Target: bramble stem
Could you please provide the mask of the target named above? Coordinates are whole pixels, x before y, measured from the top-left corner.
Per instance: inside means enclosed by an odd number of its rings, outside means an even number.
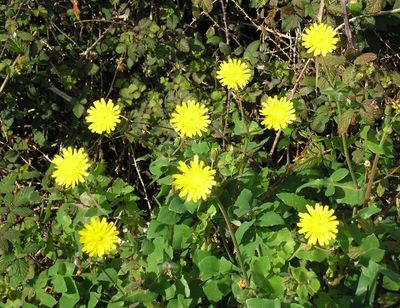
[[[276,134],[272,147],[269,154],[270,158],[272,156],[274,152],[278,142],[280,136],[282,131],[282,129],[279,129]]]
[[[243,259],[241,254],[239,245],[236,238],[235,233],[233,229],[227,213],[222,203],[219,198],[216,198],[217,204],[223,216],[234,245],[236,251],[236,255],[244,278],[246,282],[246,285],[249,286],[249,279],[246,271],[244,265]]]
[[[376,153],[374,159],[370,173],[365,195],[363,203],[363,207],[367,206],[367,205],[369,201],[372,188],[380,156],[380,154]],[[397,117],[397,112],[395,115],[391,121],[390,121],[389,117],[390,111],[391,106],[386,106],[385,111],[385,115],[386,115],[384,123],[383,131],[381,139],[379,144],[379,148],[382,148],[386,140],[388,134],[388,130],[391,126],[391,122]]]

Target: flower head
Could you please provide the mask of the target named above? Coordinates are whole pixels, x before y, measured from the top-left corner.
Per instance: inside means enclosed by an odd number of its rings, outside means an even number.
[[[77,149],[70,147],[62,149],[62,156],[56,154],[52,161],[55,166],[55,170],[51,176],[55,178],[56,184],[64,186],[67,188],[71,187],[75,187],[78,182],[84,182],[84,177],[88,175],[87,169],[88,169],[90,165],[88,161],[87,155],[83,148]]]
[[[119,233],[116,227],[111,221],[109,224],[104,216],[100,221],[100,217],[91,218],[90,223],[85,224],[83,229],[79,233],[80,237],[80,241],[83,245],[82,251],[86,253],[91,257],[95,255],[101,257],[105,254],[109,254],[112,250],[116,249],[116,245],[119,241],[118,235]]]
[[[208,109],[203,105],[198,103],[193,100],[189,100],[181,105],[176,106],[175,112],[172,113],[172,117],[170,121],[175,130],[183,136],[191,137],[196,135],[201,136],[203,132],[206,132],[208,126],[211,122],[208,113]]]
[[[305,30],[305,34],[303,34],[302,39],[302,45],[309,50],[306,50],[316,56],[320,55],[324,56],[328,53],[330,53],[336,49],[336,45],[339,39],[336,37],[337,33],[330,25],[314,23]]]
[[[278,99],[277,95],[273,97],[268,97],[263,103],[262,101],[260,113],[265,117],[262,122],[268,129],[272,129],[277,130],[286,128],[288,124],[290,124],[296,119],[294,107],[292,102],[283,97]]]
[[[400,112],[400,101],[398,98],[397,100],[393,100],[391,103],[391,107],[397,112]]]
[[[239,86],[241,88],[245,87],[248,83],[250,79],[251,75],[249,66],[245,63],[238,59],[228,59],[228,61],[224,61],[220,66],[218,70],[216,75],[217,79],[219,79],[221,84],[229,89],[238,90]]]
[[[309,205],[305,205],[309,213],[299,213],[300,221],[297,226],[301,228],[298,232],[301,234],[305,234],[305,238],[308,240],[308,244],[314,245],[318,242],[320,246],[328,244],[330,240],[335,239],[338,231],[337,227],[339,222],[334,214],[334,210],[328,208],[328,206],[323,206],[317,203],[314,208]]]
[[[212,188],[216,183],[214,179],[215,170],[212,169],[208,166],[204,166],[204,162],[200,161],[196,154],[188,166],[184,161],[179,161],[178,166],[178,170],[182,173],[173,175],[173,184],[176,189],[180,190],[179,196],[182,198],[186,198],[186,201],[192,201],[196,202],[200,199],[205,200],[210,192]]]
[[[92,106],[88,110],[88,115],[85,119],[87,123],[91,123],[88,129],[94,133],[103,134],[104,132],[109,133],[114,130],[116,126],[120,121],[119,117],[120,115],[120,106],[112,104],[114,103],[109,99],[107,103],[104,98],[102,98],[94,102]]]

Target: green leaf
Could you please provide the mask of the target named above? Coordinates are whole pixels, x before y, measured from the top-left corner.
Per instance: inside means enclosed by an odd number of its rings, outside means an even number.
[[[251,190],[244,188],[240,193],[235,203],[234,204],[234,211],[233,209],[234,214],[238,217],[240,217],[246,214],[251,211],[251,205],[253,201],[253,194]]]
[[[168,209],[173,212],[180,214],[185,213],[187,210],[185,204],[185,203],[180,197],[176,196],[172,198],[168,206]]]
[[[76,303],[78,302],[80,298],[79,293],[73,293],[71,294],[67,293],[63,293],[60,299],[59,304],[60,307],[70,308],[74,308],[76,307]]]
[[[368,0],[365,10],[368,14],[372,14],[376,13],[380,11],[382,6],[382,0]]]
[[[293,14],[287,15],[282,15],[283,20],[282,21],[282,30],[285,32],[287,32],[295,28],[297,28],[302,20],[302,18],[296,14],[294,12]]]
[[[74,115],[78,118],[80,118],[83,114],[85,112],[85,108],[82,104],[78,103],[74,105],[73,110]]]
[[[268,279],[266,285],[266,290],[271,293],[272,296],[275,297],[282,299],[284,295],[285,289],[284,281],[283,277],[276,275],[274,275]]]
[[[17,207],[12,210],[12,211],[15,215],[23,217],[30,216],[33,212],[34,211],[29,208],[25,207]]]
[[[29,204],[33,204],[41,202],[41,199],[39,194],[35,189],[34,187],[25,187],[18,191],[18,192],[15,196],[13,201],[14,205],[18,207],[19,206]]]
[[[368,267],[363,266],[361,271],[361,275],[359,277],[357,288],[355,293],[354,302],[354,306],[359,307],[364,307],[365,302],[372,306],[374,300],[378,275],[380,267],[378,264],[371,260],[368,264]]]
[[[55,292],[60,293],[67,292],[68,289],[63,276],[57,275],[53,277],[52,276],[52,281],[54,289]]]
[[[203,287],[203,290],[208,299],[213,302],[217,302],[221,300],[231,289],[231,286],[232,282],[230,277],[224,277],[224,278],[212,280],[208,280]]]
[[[189,243],[188,243],[192,236],[192,229],[188,226],[184,224],[174,225],[174,231],[173,236],[172,247],[176,250],[180,249],[184,249],[188,247]]]
[[[173,225],[177,223],[180,219],[180,217],[176,212],[170,211],[168,207],[164,206],[162,208],[161,206],[159,213],[157,217],[157,220],[162,223],[169,225]]]
[[[203,281],[205,281],[218,274],[219,274],[220,265],[220,261],[217,257],[213,256],[209,256],[202,259],[199,264],[200,276],[199,278]]]
[[[98,277],[98,280],[101,281],[105,281],[113,283],[113,284],[117,282],[118,278],[118,276],[117,271],[113,268],[107,268],[103,270]]]
[[[341,113],[337,118],[338,130],[338,134],[341,135],[346,134],[352,120],[355,115],[355,111],[353,109],[349,109]]]
[[[20,232],[16,230],[12,229],[8,229],[0,234],[4,238],[8,240],[15,240],[19,238],[20,234]]]
[[[315,203],[311,201],[306,199],[302,196],[300,196],[294,193],[278,193],[277,196],[285,205],[292,207],[298,211],[299,212],[304,212],[307,210],[306,209],[305,205]]]
[[[279,299],[272,299],[256,298],[246,299],[246,304],[245,308],[259,308],[263,307],[274,308],[279,308],[281,307],[281,303]]]
[[[242,240],[244,235],[255,222],[254,218],[253,220],[249,221],[245,221],[240,225],[235,234],[237,240],[239,244],[240,244]]]
[[[357,216],[363,219],[367,219],[373,215],[380,212],[381,210],[380,208],[373,206],[365,208],[364,208],[359,211]]]
[[[368,140],[366,140],[365,143],[369,150],[374,153],[376,154],[380,154],[380,155],[384,154],[384,150],[383,147],[376,143],[372,141]]]
[[[27,275],[28,273],[28,266],[27,262],[23,259],[16,259],[11,267],[11,271],[12,275],[16,277],[19,281],[23,281]]]
[[[57,304],[57,300],[51,295],[41,290],[37,290],[35,293],[36,297],[39,301],[40,303],[46,307],[52,307],[56,305]]]
[[[335,182],[337,182],[343,179],[349,174],[349,170],[345,168],[340,168],[330,175],[329,179]]]
[[[261,41],[259,40],[255,40],[257,41],[254,41],[248,45],[243,55],[243,58],[247,59],[253,65],[255,65],[256,64],[258,60],[259,54],[258,50],[261,43]]]
[[[265,212],[257,221],[257,226],[266,227],[268,227],[276,225],[280,225],[284,224],[284,221],[280,215],[274,212]]]
[[[4,255],[0,256],[0,273],[4,273],[14,261],[15,260],[15,256],[10,254],[11,255]]]
[[[15,183],[17,178],[17,174],[16,173],[12,173],[4,177],[0,182],[0,193],[2,193],[4,194],[13,192]]]
[[[265,287],[267,282],[267,278],[270,274],[271,264],[270,260],[268,256],[262,256],[264,257],[260,257],[253,263],[252,268],[252,273],[254,282],[259,286],[257,287],[263,288]]]
[[[200,0],[200,7],[204,10],[209,13],[210,12],[212,11],[213,7],[213,1],[211,0]]]
[[[374,235],[376,234],[372,234],[362,239],[360,247],[361,251],[361,255],[360,258],[362,262],[364,259],[367,264],[368,260],[372,260],[376,262],[380,262],[383,258],[385,253],[385,250],[379,248],[380,244],[378,238]]]
[[[324,250],[314,249],[309,250],[301,249],[296,255],[297,258],[299,259],[306,260],[310,261],[321,262],[328,258],[329,254],[329,252]]]

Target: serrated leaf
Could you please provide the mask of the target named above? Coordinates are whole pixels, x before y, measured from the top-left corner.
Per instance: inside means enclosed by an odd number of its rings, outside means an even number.
[[[23,281],[28,273],[28,266],[27,262],[23,259],[16,259],[11,268],[11,271],[12,275],[16,277],[19,281]]]
[[[5,272],[14,261],[15,260],[15,256],[10,254],[11,255],[6,255],[0,256],[0,273],[1,273]]]
[[[338,130],[339,135],[346,134],[351,122],[353,117],[354,117],[355,113],[353,109],[349,109],[344,112],[337,118]]]
[[[17,207],[12,210],[12,211],[15,215],[23,217],[30,216],[33,212],[34,211],[29,208],[25,207]]]
[[[374,14],[380,11],[382,6],[382,0],[369,0],[367,3],[365,10],[366,12],[370,14]]]
[[[20,232],[16,230],[12,229],[9,229],[1,233],[1,236],[6,239],[9,240],[15,240],[19,238]]]
[[[12,173],[5,177],[0,181],[0,193],[2,193],[4,194],[13,192],[15,183],[17,178],[17,174],[16,173]]]
[[[211,0],[200,0],[200,7],[204,10],[209,13],[210,12],[212,11],[213,7],[213,1]]]
[[[38,192],[37,191],[36,192],[34,187],[25,187],[20,190],[17,193],[14,198],[13,202],[14,206],[19,206],[29,204],[33,204],[41,202],[40,196]]]
[[[344,56],[338,56],[330,54],[325,55],[327,56],[317,58],[317,62],[323,65],[331,66],[335,66],[339,65],[344,64],[346,60]]]
[[[354,64],[359,65],[367,64],[368,63],[373,61],[377,58],[376,54],[369,52],[364,54],[363,54],[359,56],[354,60]],[[381,0],[377,0],[379,1]]]

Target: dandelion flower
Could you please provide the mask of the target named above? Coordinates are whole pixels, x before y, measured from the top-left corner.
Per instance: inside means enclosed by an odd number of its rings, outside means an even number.
[[[118,235],[119,233],[116,227],[111,221],[109,224],[104,216],[100,221],[100,217],[91,218],[90,223],[85,224],[83,229],[79,233],[80,237],[80,241],[83,245],[82,251],[86,253],[91,257],[96,255],[100,257],[106,254],[108,254],[117,247],[116,245],[119,241]]]
[[[251,75],[249,66],[245,63],[238,59],[228,59],[228,61],[224,61],[220,66],[216,76],[220,81],[220,83],[230,89],[238,90],[239,86],[241,88],[245,87],[248,83],[250,79]]]
[[[203,105],[198,103],[193,100],[189,100],[181,105],[176,106],[175,112],[172,113],[172,117],[170,121],[172,125],[177,132],[183,136],[191,137],[196,135],[201,136],[203,132],[206,132],[208,126],[211,122],[208,113],[208,109]]]
[[[70,147],[62,150],[62,154],[61,156],[57,154],[53,159],[52,162],[55,166],[55,170],[52,175],[55,179],[56,183],[67,188],[71,187],[75,187],[78,182],[84,182],[84,177],[88,175],[87,169],[88,169],[90,165],[88,161],[87,155],[83,148],[77,149]]]
[[[338,231],[337,227],[339,222],[334,214],[334,210],[328,208],[328,206],[323,206],[317,203],[314,208],[309,205],[305,205],[309,213],[299,213],[300,221],[297,226],[301,228],[298,232],[301,234],[305,234],[305,238],[308,240],[308,244],[314,245],[318,242],[321,246],[328,244],[331,240],[336,238],[336,235]]]
[[[198,156],[196,155],[190,163],[190,165],[186,165],[186,163],[180,160],[178,164],[178,170],[182,173],[173,175],[173,184],[176,189],[180,190],[179,196],[182,198],[186,198],[186,201],[192,201],[196,202],[200,199],[206,200],[208,194],[210,194],[212,188],[216,183],[214,179],[215,171],[208,166],[204,166],[204,162],[200,161]]]
[[[94,133],[103,134],[104,132],[109,133],[114,130],[116,126],[120,121],[119,117],[120,115],[120,106],[112,104],[114,103],[109,99],[107,103],[104,98],[102,98],[94,102],[92,106],[88,110],[88,115],[85,119],[87,123],[91,123],[88,129]]]
[[[265,102],[262,102],[261,107],[260,113],[265,117],[262,122],[268,129],[272,129],[277,130],[286,128],[288,124],[290,124],[296,119],[294,107],[292,102],[288,100],[285,97],[278,99],[277,95],[273,97],[268,97]]]
[[[313,23],[310,27],[305,30],[305,34],[303,34],[302,39],[302,45],[309,50],[307,51],[315,56],[319,56],[320,55],[324,56],[328,53],[330,53],[336,49],[336,45],[339,39],[336,37],[337,33],[331,26],[324,24]]]

